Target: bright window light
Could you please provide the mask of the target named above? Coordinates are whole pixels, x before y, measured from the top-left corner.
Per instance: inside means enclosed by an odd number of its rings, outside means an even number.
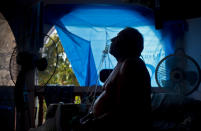
[[[139,30],[142,34],[144,38],[144,49],[142,53],[142,58],[145,62],[151,77],[151,83],[152,87],[158,87],[155,78],[155,69],[158,63],[161,59],[165,57],[165,50],[162,42],[162,38],[159,31],[155,30],[154,24],[152,23],[138,12],[131,9],[115,7],[104,6],[96,7],[89,7],[77,8],[73,10],[69,13],[62,17],[59,22],[63,25],[55,25],[62,44],[72,65],[74,71],[81,86],[89,86],[97,83],[95,79],[97,74],[99,73],[101,69],[110,68],[114,68],[117,62],[115,58],[109,54],[105,58],[103,62],[103,52],[107,49],[111,42],[110,39],[117,35],[119,31],[120,31],[126,27],[133,27]],[[101,85],[104,83],[100,83]]]

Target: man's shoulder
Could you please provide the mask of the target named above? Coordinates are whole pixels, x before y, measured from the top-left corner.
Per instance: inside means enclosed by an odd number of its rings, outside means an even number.
[[[133,66],[131,67],[135,66],[133,67],[138,67],[139,66],[140,67],[145,65],[144,61],[140,58],[128,58],[124,60],[122,64],[122,66],[127,67]]]
[[[142,70],[143,68],[144,70],[145,65],[143,61],[139,58],[127,58],[129,59],[125,59],[122,63],[120,70],[121,75],[122,74],[127,73],[131,72],[130,73]]]

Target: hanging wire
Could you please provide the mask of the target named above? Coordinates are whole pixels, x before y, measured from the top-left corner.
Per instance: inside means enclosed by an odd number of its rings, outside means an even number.
[[[92,101],[91,106],[89,110],[90,113],[91,111],[95,101],[97,89],[100,75],[100,70],[105,60],[106,55],[105,54],[104,52],[102,55],[102,58],[98,68],[98,77],[96,81],[96,84],[94,90],[92,90],[87,98],[87,103],[91,103],[89,101],[89,99],[92,95],[93,100]],[[93,93],[94,91],[94,95]]]
[[[109,37],[109,35],[107,31],[108,30],[104,30],[106,31],[106,43],[105,52],[107,56],[108,60],[108,66],[110,69],[110,64],[113,66],[112,62],[109,56],[110,43],[109,45],[108,43],[109,39],[108,41]]]
[[[111,61],[109,58],[109,49],[110,45],[108,43],[108,33],[106,28],[105,27],[106,39],[105,48],[102,52],[102,55],[100,63],[98,69],[98,76],[94,90],[91,91],[89,97],[92,96],[93,100],[92,101],[91,106],[89,110],[90,113],[92,110],[92,108],[94,104],[96,99],[96,95],[97,91],[98,83],[100,75],[100,71],[102,67],[102,66],[105,62],[105,68],[106,66],[106,61],[105,60],[108,55],[109,64]]]

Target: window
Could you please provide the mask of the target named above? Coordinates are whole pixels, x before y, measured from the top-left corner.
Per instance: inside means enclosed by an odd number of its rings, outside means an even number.
[[[51,85],[69,85],[78,86],[79,84],[72,69],[71,65],[64,50],[62,45],[60,41],[57,33],[54,27],[52,30],[50,30],[49,35],[51,38],[51,39],[47,37],[44,38],[44,44],[43,48],[41,48],[42,57],[47,59],[48,66],[47,67],[44,71],[39,71],[37,70],[36,84],[40,86],[42,86],[46,84]],[[58,59],[57,57],[58,54]]]
[[[80,6],[75,6],[55,23],[55,27],[57,31],[62,44],[70,62],[72,64],[72,68],[78,81],[81,86],[91,86],[97,84],[103,84],[98,81],[98,74],[101,69],[108,68],[113,68],[116,64],[116,60],[110,55],[104,57],[103,51],[106,51],[110,43],[110,39],[115,36],[116,36],[119,31],[128,26],[136,28],[143,34],[144,38],[144,50],[142,56],[150,73],[152,86],[155,87],[157,86],[154,75],[155,69],[158,63],[165,55],[165,50],[163,46],[162,39],[160,32],[155,29],[153,18],[153,13],[150,11],[145,9],[130,7],[123,6],[101,5],[84,5]]]

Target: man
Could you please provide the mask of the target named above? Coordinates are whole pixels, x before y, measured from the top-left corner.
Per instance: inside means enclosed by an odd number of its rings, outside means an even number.
[[[96,130],[120,130],[121,127],[123,131],[124,130],[146,130],[150,129],[151,122],[150,119],[151,106],[150,89],[151,86],[150,81],[150,77],[147,69],[144,62],[140,59],[141,53],[143,49],[143,36],[135,28],[127,27],[118,33],[118,35],[111,40],[112,42],[110,48],[110,53],[116,58],[118,63],[106,81],[103,86],[104,90],[94,103],[92,112],[96,119],[100,119],[96,126]]]

